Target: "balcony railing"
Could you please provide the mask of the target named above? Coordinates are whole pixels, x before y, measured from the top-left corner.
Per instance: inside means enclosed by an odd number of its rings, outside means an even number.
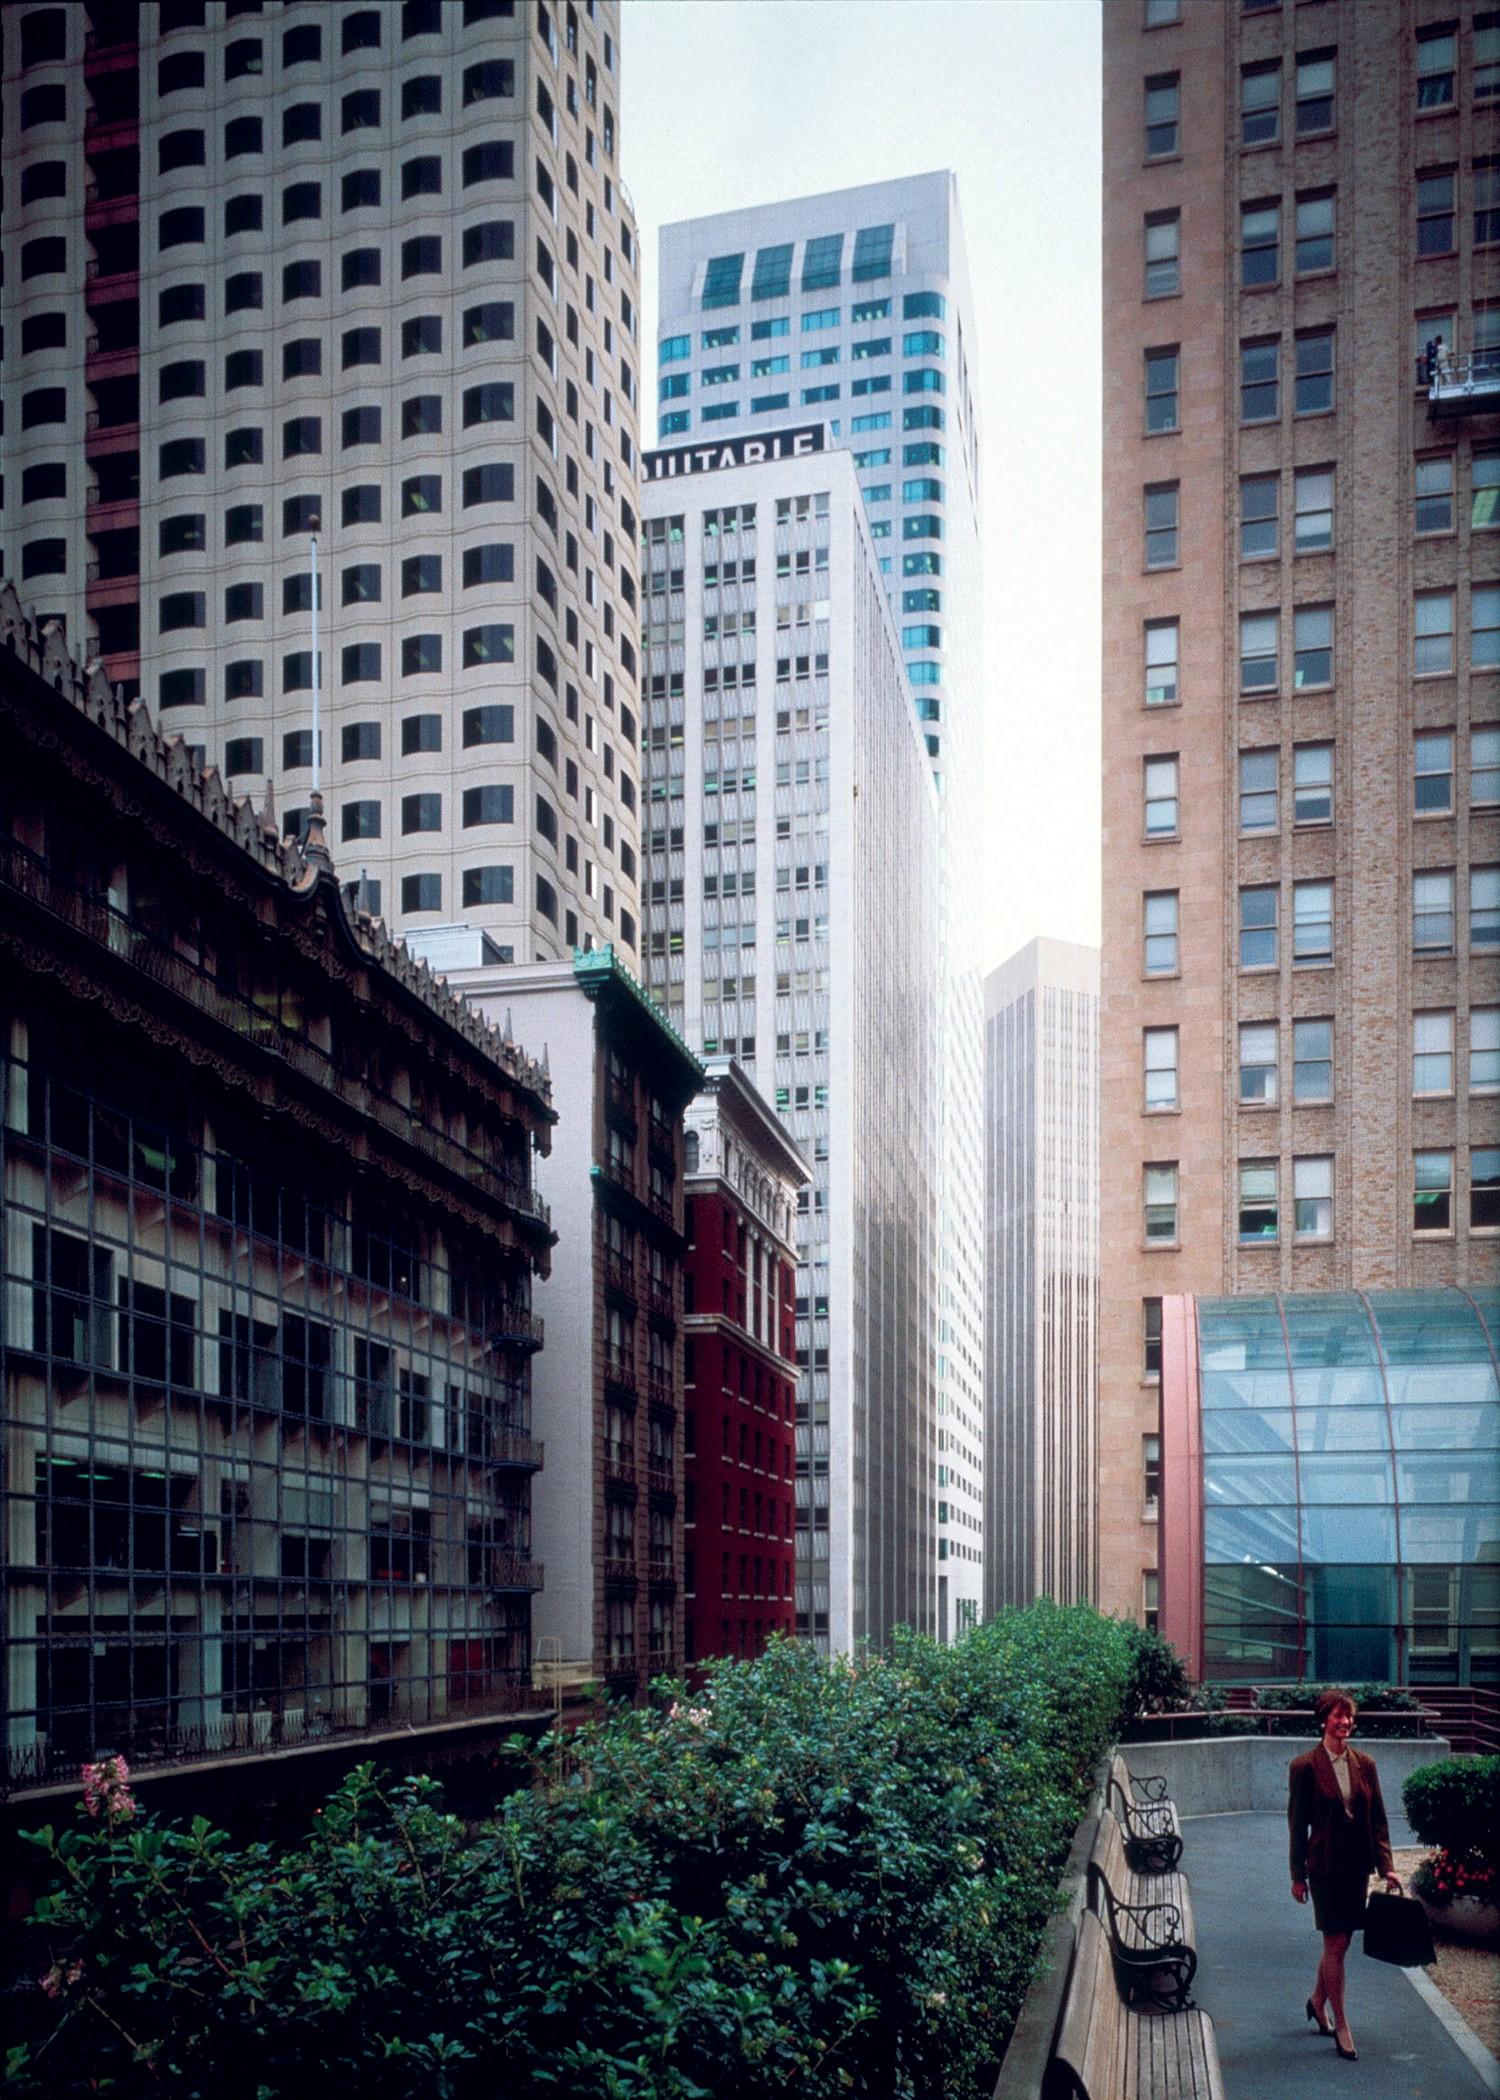
[[[544,1567],[542,1563],[491,1549],[487,1566],[488,1587],[492,1592],[539,1591],[544,1588]]]
[[[128,1726],[107,1715],[98,1721],[98,1741],[81,1753],[75,1736],[70,1744],[57,1744],[41,1734],[30,1744],[13,1744],[0,1751],[0,1795],[35,1787],[81,1782],[83,1764],[105,1751],[124,1755],[137,1775],[216,1760],[273,1756],[291,1749],[396,1731],[457,1725],[489,1719],[502,1720],[544,1709],[551,1701],[547,1691],[534,1689],[529,1671],[494,1672],[490,1692],[432,1702],[397,1698],[378,1716],[367,1707],[324,1711],[291,1706],[227,1714],[190,1728],[145,1724]]]
[[[633,1455],[621,1453],[606,1452],[604,1463],[604,1477],[606,1484],[634,1487],[636,1483],[636,1467]]]
[[[652,1462],[648,1467],[648,1486],[652,1492],[660,1494],[675,1493],[675,1479],[670,1465],[665,1466]]]
[[[446,1169],[474,1185],[499,1187],[507,1206],[545,1225],[550,1224],[550,1208],[528,1184],[511,1176],[426,1123],[392,1097],[375,1092],[367,1080],[345,1079],[327,1052],[248,997],[229,988],[202,966],[143,928],[108,901],[61,878],[45,862],[13,841],[0,840],[0,886],[11,888],[186,1001],[215,1022],[278,1057],[288,1067],[320,1087],[350,1090],[371,1119]],[[535,1331],[527,1340],[540,1344],[540,1325],[532,1320]]]
[[[1500,349],[1491,348],[1462,353],[1450,352],[1435,360],[1425,355],[1417,360],[1417,384],[1427,388],[1429,418],[1437,421],[1452,420],[1472,415],[1500,413]]]
[[[615,1586],[634,1585],[637,1579],[637,1568],[633,1557],[616,1555],[606,1557],[604,1561],[604,1579],[607,1584]]]

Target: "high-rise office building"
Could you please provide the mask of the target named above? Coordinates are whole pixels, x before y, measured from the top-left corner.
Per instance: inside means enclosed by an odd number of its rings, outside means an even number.
[[[65,620],[71,648],[93,658],[244,793],[272,779],[284,823],[302,821],[314,782],[314,540],[321,579],[321,779],[339,873],[402,931],[463,920],[521,961],[563,955],[575,940],[637,947],[635,589],[638,308],[636,231],[618,179],[619,31],[617,0],[517,6],[514,0],[413,0],[360,7],[287,0],[250,9],[212,0],[12,6],[1,13],[6,270],[1,302],[6,453],[0,528],[27,609]]]
[[[1099,951],[1090,947],[1038,937],[985,979],[986,1103],[985,1125],[987,1342],[986,1615],[1045,1596],[1067,1604],[1096,1594],[1096,1323],[1098,1288],[1098,1035]]]
[[[821,428],[743,444],[648,455],[643,499],[647,983],[704,1055],[733,1054],[773,1103],[814,1174],[801,1199],[798,1259],[797,1629],[844,1652],[902,1622],[931,1631],[937,1623],[937,1145],[935,1063],[939,1000],[936,912],[938,797],[905,684],[899,643],[849,453],[821,449]],[[736,451],[782,456],[719,464]]]
[[[946,1636],[977,1618],[982,1594],[983,1485],[982,1018],[977,938],[983,744],[983,690],[978,417],[973,374],[975,331],[955,178],[942,171],[672,224],[662,230],[658,329],[658,433],[662,444],[700,443],[819,419],[851,454],[901,644],[911,696],[940,792],[939,936],[944,990],[940,1047],[939,1436],[949,1482],[939,1534],[938,1628]]]
[[[1100,1527],[1102,1602],[1118,1611],[1154,1613],[1158,1573],[1154,1503],[1164,1298],[1473,1288],[1495,1275],[1500,1208],[1500,314],[1500,28],[1471,1],[1330,0],[1296,6],[1214,0],[1123,0],[1104,11],[1104,920]],[[1349,1482],[1389,1475],[1378,1409],[1271,1435],[1260,1483],[1221,1483],[1238,1497],[1271,1491],[1272,1466],[1316,1431]],[[1211,1657],[1250,1652],[1227,1630],[1265,1570],[1214,1538]],[[1349,1509],[1334,1557],[1401,1560],[1372,1545]],[[1293,1563],[1327,1551],[1290,1511]]]

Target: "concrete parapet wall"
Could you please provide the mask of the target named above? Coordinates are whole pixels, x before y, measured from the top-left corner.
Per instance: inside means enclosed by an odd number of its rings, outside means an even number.
[[[1301,1737],[1228,1736],[1172,1741],[1142,1741],[1121,1745],[1121,1752],[1133,1773],[1161,1773],[1181,1816],[1211,1815],[1249,1810],[1286,1810],[1287,1770],[1292,1759],[1316,1746],[1316,1735]],[[1377,1739],[1355,1746],[1369,1751],[1376,1761],[1394,1842],[1410,1841],[1401,1811],[1401,1783],[1413,1769],[1451,1756],[1451,1746],[1444,1737],[1412,1739]]]

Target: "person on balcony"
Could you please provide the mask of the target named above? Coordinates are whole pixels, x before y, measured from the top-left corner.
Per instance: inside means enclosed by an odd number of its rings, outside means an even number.
[[[1377,1870],[1394,1893],[1402,1886],[1394,1871],[1387,1819],[1374,1759],[1348,1746],[1357,1711],[1349,1693],[1331,1688],[1318,1698],[1314,1711],[1323,1737],[1315,1749],[1292,1760],[1289,1770],[1290,1893],[1300,1905],[1312,1900],[1315,1927],[1323,1934],[1323,1952],[1305,2014],[1321,2033],[1334,2035],[1338,2056],[1355,2061],[1357,2052],[1345,2011],[1345,1961],[1352,1935],[1363,1926],[1368,1881]]]

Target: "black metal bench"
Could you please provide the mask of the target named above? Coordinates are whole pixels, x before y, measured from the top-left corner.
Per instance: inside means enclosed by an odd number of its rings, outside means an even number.
[[[1140,1875],[1128,1865],[1120,1825],[1109,1808],[1101,1812],[1089,1863],[1090,1897],[1107,1930],[1117,1984],[1127,2000],[1148,2003],[1166,2011],[1191,2007],[1190,1989],[1197,1966],[1194,1923],[1186,1878],[1179,1873]]]
[[[1166,1781],[1158,1775],[1135,1776],[1117,1753],[1111,1758],[1105,1803],[1119,1820],[1126,1860],[1137,1873],[1164,1874],[1172,1872],[1182,1859],[1183,1841],[1176,1808],[1166,1793]]]

